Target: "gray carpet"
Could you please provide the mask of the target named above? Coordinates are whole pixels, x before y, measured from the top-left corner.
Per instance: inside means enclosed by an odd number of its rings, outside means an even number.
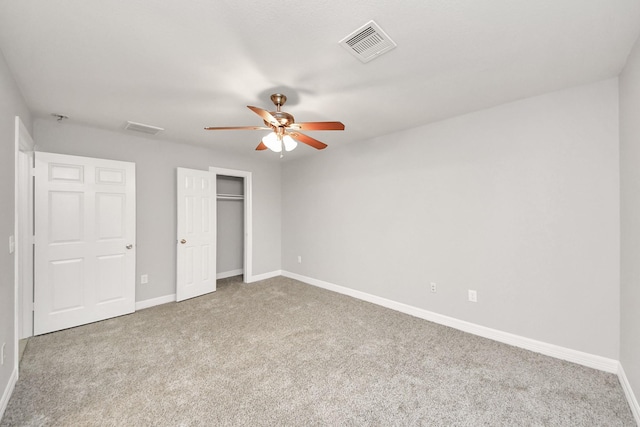
[[[416,426],[635,426],[634,420],[616,376],[484,339],[289,279],[280,277],[245,286],[236,278],[219,281],[217,292],[180,303],[165,304],[129,315],[30,339],[21,366],[21,375],[0,426]]]

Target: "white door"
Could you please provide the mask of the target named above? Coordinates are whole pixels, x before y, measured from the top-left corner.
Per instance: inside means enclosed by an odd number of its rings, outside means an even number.
[[[35,191],[35,281],[34,334],[41,334],[106,319],[135,311],[135,164],[133,163],[48,153],[36,152]]]
[[[180,301],[216,291],[216,181],[214,175],[206,171],[177,168],[177,281],[176,300]]]

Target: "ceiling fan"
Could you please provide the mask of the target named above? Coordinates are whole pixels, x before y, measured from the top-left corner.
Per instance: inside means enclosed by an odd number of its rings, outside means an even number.
[[[301,131],[332,130],[345,130],[344,124],[338,121],[316,122],[304,122],[296,123],[293,116],[285,111],[281,111],[281,107],[285,104],[287,98],[284,94],[275,93],[269,97],[276,107],[276,111],[268,111],[258,107],[246,106],[263,119],[265,126],[216,127],[206,127],[205,130],[271,130],[272,132],[265,136],[255,150],[264,150],[269,149],[275,152],[280,152],[282,158],[282,150],[290,151],[296,148],[297,142],[301,142],[319,150],[326,148],[326,144],[300,132]]]

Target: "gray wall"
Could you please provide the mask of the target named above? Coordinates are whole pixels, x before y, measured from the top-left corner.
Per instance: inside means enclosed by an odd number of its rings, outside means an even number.
[[[536,97],[363,142],[348,144],[283,165],[283,270],[372,294],[480,325],[596,355],[617,359],[619,350],[619,219],[618,96],[617,79],[613,79]],[[467,302],[467,289],[478,291],[478,303]],[[431,280],[438,284],[438,293],[428,292]]]
[[[255,152],[255,158],[240,157],[206,148],[173,143],[124,131],[120,132],[108,131],[45,119],[36,119],[34,125],[34,137],[38,150],[52,152],[135,162],[137,187],[137,278],[136,301],[142,301],[175,293],[176,263],[176,166],[204,170],[212,166],[253,172],[253,275],[269,273],[280,269],[281,240],[280,217],[281,202],[280,185],[280,164]],[[149,284],[139,284],[140,274],[149,274]]]
[[[640,399],[640,41],[635,46],[620,77],[620,157],[621,179],[621,343],[620,360],[636,397]]]
[[[5,362],[0,368],[0,397],[2,397],[8,384],[14,368],[15,360],[14,355],[15,351],[14,274],[14,254],[9,254],[8,247],[9,236],[14,235],[15,185],[14,151],[15,143],[15,115],[20,116],[27,128],[31,128],[31,118],[23,98],[7,66],[4,58],[0,51],[0,201],[0,257],[0,346],[5,342]]]

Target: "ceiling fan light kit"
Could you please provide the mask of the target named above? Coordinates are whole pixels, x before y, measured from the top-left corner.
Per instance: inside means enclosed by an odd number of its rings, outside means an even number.
[[[267,148],[275,152],[281,153],[283,148],[287,152],[291,151],[297,147],[297,143],[291,136],[287,135],[279,135],[274,132],[271,132],[262,139],[262,141]]]
[[[276,107],[276,111],[270,112],[261,108],[252,106],[246,106],[263,119],[265,126],[215,127],[206,127],[205,130],[271,130],[271,132],[262,139],[256,150],[260,151],[268,149],[280,153],[283,158],[283,151],[291,151],[296,148],[299,142],[303,143],[319,150],[326,149],[327,145],[299,131],[332,130],[344,130],[345,126],[340,122],[335,121],[325,122],[306,122],[296,123],[293,115],[281,110],[287,99],[285,95],[277,93],[270,96],[271,100]]]

